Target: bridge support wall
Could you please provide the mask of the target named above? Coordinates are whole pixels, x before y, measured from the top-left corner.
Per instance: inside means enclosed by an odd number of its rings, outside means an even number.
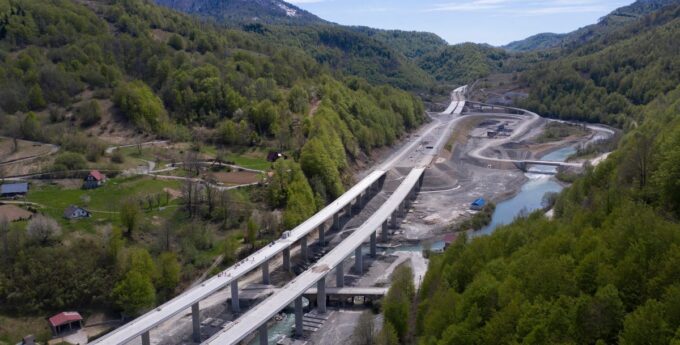
[[[290,272],[291,270],[290,251],[290,247],[288,247],[283,250],[283,268],[285,271]]]
[[[308,260],[308,250],[307,237],[305,236],[300,239],[300,252],[301,258],[303,262],[307,262]]]
[[[271,284],[270,283],[269,263],[269,260],[268,260],[261,264],[262,276],[262,284],[267,285]]]
[[[141,337],[142,341],[142,345],[150,345],[150,335],[149,331],[145,331],[147,332],[142,333]]]
[[[386,220],[382,223],[381,236],[381,241],[383,242],[387,242],[388,240],[388,231],[389,225],[387,220]]]
[[[324,277],[317,282],[317,311],[320,313],[326,313],[326,290],[325,292],[326,285],[326,281],[325,277]]]
[[[371,257],[375,258],[377,255],[377,234],[375,231],[371,233],[370,238],[370,253]]]
[[[362,274],[363,272],[363,260],[362,245],[361,245],[355,249],[355,269],[357,274]]]
[[[239,313],[240,311],[239,295],[238,290],[238,282],[239,281],[235,280],[231,282],[231,309],[232,313]]]
[[[344,285],[344,261],[341,261],[336,267],[336,287],[343,287]]]
[[[259,341],[260,345],[268,345],[268,334],[267,323],[265,323],[259,327]]]
[[[302,296],[301,296],[295,299],[295,336],[299,338],[303,336],[304,331],[303,326],[303,319],[304,315],[303,310],[303,305]]]
[[[194,304],[193,304],[191,310],[192,308],[192,320],[193,330],[192,337],[194,342],[199,343],[201,342],[200,321],[200,313],[199,302],[198,302]]]
[[[318,229],[319,235],[319,242],[320,246],[325,247],[326,245],[325,228],[325,224],[321,224]]]

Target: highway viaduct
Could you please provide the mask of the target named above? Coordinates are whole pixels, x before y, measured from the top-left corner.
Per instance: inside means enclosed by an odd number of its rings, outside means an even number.
[[[399,186],[377,211],[372,214],[360,227],[312,266],[258,305],[254,307],[206,341],[203,345],[226,345],[237,344],[255,331],[259,332],[260,345],[266,345],[268,337],[267,330],[267,322],[293,302],[295,309],[295,324],[296,336],[302,336],[303,326],[303,307],[302,298],[305,292],[316,286],[317,306],[317,312],[325,314],[327,297],[326,286],[326,278],[334,269],[336,277],[336,286],[342,287],[344,283],[344,260],[354,252],[355,272],[359,273],[363,271],[363,247],[365,240],[369,242],[369,255],[376,256],[377,233],[381,233],[381,239],[387,239],[388,227],[398,227],[398,218],[405,216],[408,208],[415,199],[422,185],[425,167],[416,167],[410,172]]]

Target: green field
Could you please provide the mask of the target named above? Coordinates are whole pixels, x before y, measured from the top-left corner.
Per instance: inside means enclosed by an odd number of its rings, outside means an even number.
[[[164,188],[180,189],[180,182],[176,181],[156,180],[150,177],[134,176],[136,177],[116,178],[110,179],[102,187],[90,190],[76,189],[67,189],[54,185],[43,186],[32,189],[25,200],[43,205],[43,212],[58,220],[69,228],[75,228],[91,230],[95,222],[118,222],[117,208],[125,198],[136,196],[141,197],[162,193]],[[76,205],[84,207],[93,213],[92,218],[74,221],[68,221],[63,218],[63,210],[70,205]],[[163,206],[166,201],[163,197]]]

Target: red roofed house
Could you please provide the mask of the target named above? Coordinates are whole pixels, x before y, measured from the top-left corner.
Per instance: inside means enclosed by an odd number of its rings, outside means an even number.
[[[79,313],[71,311],[72,312],[62,312],[51,317],[48,320],[54,336],[57,336],[61,334],[65,333],[78,330],[82,328],[82,321],[83,319]]]
[[[457,240],[458,236],[458,234],[456,233],[449,233],[445,235],[443,239],[444,243],[444,250],[446,249],[453,243]]]
[[[106,180],[106,176],[97,170],[92,170],[85,179],[84,181],[83,188],[86,189],[92,189],[100,187]]]

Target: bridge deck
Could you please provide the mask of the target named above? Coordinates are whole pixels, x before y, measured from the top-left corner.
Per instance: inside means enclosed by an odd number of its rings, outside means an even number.
[[[424,168],[415,168],[408,175],[394,193],[390,197],[369,219],[331,251],[323,257],[313,266],[287,284],[277,292],[230,324],[228,328],[219,332],[202,344],[219,345],[236,344],[269,320],[322,279],[334,268],[347,257],[367,239],[372,233],[377,231],[392,213],[396,211],[400,204],[409,194],[418,182],[424,171]]]

